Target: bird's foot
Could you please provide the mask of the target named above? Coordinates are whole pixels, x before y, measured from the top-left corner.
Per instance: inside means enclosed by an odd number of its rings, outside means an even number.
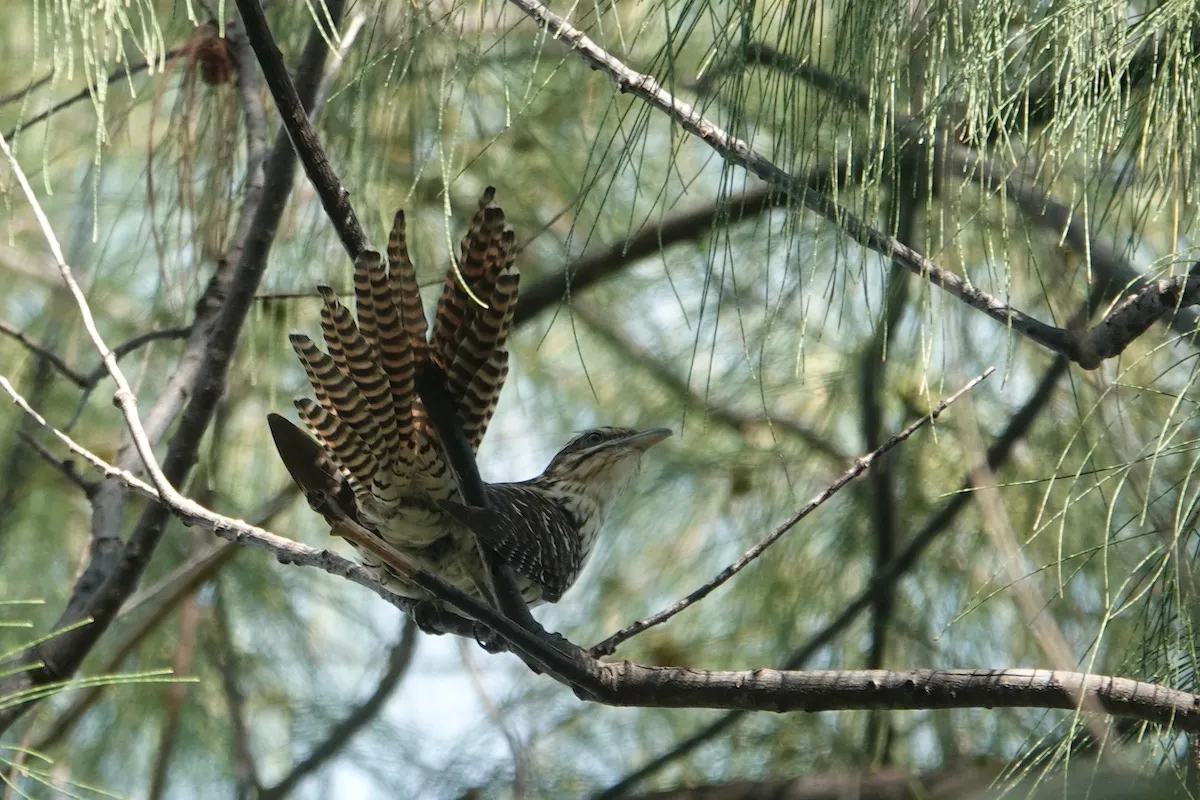
[[[476,622],[474,626],[474,636],[476,641],[482,649],[491,654],[506,652],[509,650],[507,643],[494,631],[481,623]]]
[[[419,600],[412,606],[409,613],[414,623],[421,632],[432,635],[442,635],[448,632],[443,622],[443,612],[435,603],[425,600]]]

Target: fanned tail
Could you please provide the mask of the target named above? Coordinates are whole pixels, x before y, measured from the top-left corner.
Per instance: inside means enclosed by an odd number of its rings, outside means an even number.
[[[472,449],[477,450],[492,416],[507,374],[508,364],[507,337],[518,297],[519,277],[515,267],[515,236],[506,227],[503,209],[492,204],[496,190],[489,186],[481,196],[478,208],[460,245],[458,277],[452,267],[447,273],[437,308],[430,345],[434,362],[445,371],[448,393],[459,401],[458,416]]]
[[[490,186],[481,196],[477,210],[460,245],[459,269],[448,269],[430,336],[414,266],[408,253],[405,214],[396,212],[385,258],[373,251],[364,251],[354,262],[355,311],[353,315],[328,286],[319,286],[324,352],[305,334],[292,334],[291,341],[317,398],[296,401],[299,416],[324,451],[321,469],[346,481],[359,505],[367,504],[387,517],[405,497],[422,498],[418,505],[456,497],[457,487],[416,390],[416,377],[425,364],[433,363],[445,372],[448,393],[458,402],[458,417],[473,449],[477,449],[492,415],[508,369],[507,337],[518,295],[514,234],[505,228],[504,212],[492,203],[495,192]],[[293,442],[284,458],[290,469],[299,465],[290,463],[316,448],[301,448]]]

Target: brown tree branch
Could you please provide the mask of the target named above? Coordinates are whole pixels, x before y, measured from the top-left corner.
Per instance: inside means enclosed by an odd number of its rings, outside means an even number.
[[[85,376],[73,368],[54,352],[31,337],[24,331],[10,324],[0,320],[0,333],[12,338],[34,354],[45,359],[61,374],[77,385],[83,387],[86,382]]]
[[[581,257],[558,273],[538,279],[523,287],[513,325],[520,325],[578,293],[617,274],[631,264],[677,243],[699,239],[718,226],[734,224],[795,203],[794,199],[772,187],[759,187],[736,194],[705,207],[672,213],[653,224],[647,224],[632,235],[612,243],[599,252]],[[851,165],[843,160],[831,168],[813,168],[803,178],[816,192],[844,186],[861,175],[862,160],[854,160]]]
[[[544,654],[545,640],[493,608],[434,576],[414,568],[399,554],[365,529],[347,538],[403,574],[410,574],[413,582],[467,616],[480,621],[515,650],[585,698],[615,706],[713,708],[777,711],[891,708],[1027,707],[1096,710],[1194,732],[1200,730],[1200,696],[1130,679],[1050,670],[1026,670],[804,671],[764,669],[749,671],[709,671],[690,668],[655,667],[626,662],[605,664],[567,645]],[[127,472],[108,465],[60,433],[55,434],[72,449],[129,486],[169,504],[176,516],[232,540],[270,550],[281,561],[315,566],[358,582],[400,606],[401,600],[374,581],[365,569],[327,552],[320,552],[237,520],[217,514],[169,489],[164,495]],[[0,385],[24,410],[45,424],[2,376]],[[339,527],[356,529],[354,520],[342,519]]]
[[[16,435],[39,456],[63,475],[63,477],[80,488],[86,498],[90,498],[99,490],[99,484],[80,475],[73,461],[60,458],[23,430],[18,430]]]
[[[159,800],[165,793],[178,739],[186,688],[184,683],[174,682],[162,687],[166,695],[163,704],[164,717],[159,732],[158,748],[151,771],[151,779],[148,800]],[[172,672],[178,676],[188,672],[192,663],[199,613],[195,597],[189,594],[183,605],[178,624],[179,629],[172,659]]]
[[[380,678],[371,694],[355,707],[349,710],[343,718],[331,728],[324,740],[317,744],[305,758],[297,764],[275,785],[260,789],[257,800],[273,800],[286,797],[303,779],[317,770],[344,749],[351,739],[377,716],[387,701],[406,676],[411,665],[417,642],[417,626],[410,620],[406,620],[400,637],[388,653],[386,670]]]
[[[261,4],[256,0],[237,0],[237,6],[242,18],[246,33],[282,121],[283,126],[323,206],[351,259],[357,257],[369,244],[349,200],[349,192],[342,184],[325,154],[308,114],[309,103],[304,102],[284,63],[282,54],[271,31]],[[340,11],[334,18],[340,18]]]
[[[1016,168],[1004,170],[969,146],[930,135],[916,115],[892,112],[890,125],[899,135],[898,148],[926,152],[935,146],[942,153],[934,162],[946,175],[963,176],[1014,201],[1028,218],[1055,232],[1088,258],[1089,265],[1101,279],[1102,296],[1110,300],[1125,290],[1135,293],[1098,325],[1089,330],[1065,329],[1076,351],[1064,353],[1085,368],[1094,369],[1104,360],[1118,355],[1160,318],[1181,334],[1195,334],[1200,317],[1192,308],[1199,303],[1195,287],[1185,275],[1162,282],[1148,280],[1110,245],[1092,234],[1085,216],[1047,196],[1029,179],[1016,174]],[[747,61],[790,73],[865,113],[872,113],[870,94],[847,80],[785,54],[766,44],[751,44],[745,52]],[[1154,51],[1144,47],[1135,58],[1152,59]],[[1136,72],[1143,78],[1152,74],[1145,65]]]
[[[776,800],[913,800],[957,800],[976,797],[977,793],[986,789],[1001,773],[1000,765],[989,767],[973,764],[966,767],[962,765],[916,773],[898,769],[883,769],[860,772],[837,772],[808,774],[792,778],[776,778],[752,779],[709,784],[689,785],[635,795],[636,800]]]
[[[60,111],[80,101],[95,95],[96,91],[95,85],[90,85],[55,104],[50,108],[22,122],[4,134],[4,138],[12,141],[20,134],[37,124],[44,121]],[[152,63],[145,61],[141,61],[133,64],[122,66],[112,71],[104,80],[107,85],[132,76],[149,68]],[[48,81],[53,75],[47,75],[26,87],[0,99],[0,105],[5,105],[19,99]],[[189,49],[182,47],[170,50],[163,54],[163,61],[169,61]]]
[[[210,651],[210,657],[221,676],[221,683],[231,724],[230,729],[236,791],[236,797],[249,799],[257,796],[260,785],[259,773],[254,760],[245,713],[245,700],[238,677],[239,669],[239,659],[232,637],[231,628],[219,581],[218,582],[214,606],[214,614],[216,625],[217,647]]]
[[[239,62],[248,67],[239,70],[238,83],[246,117],[249,174],[242,211],[230,248],[201,299],[182,361],[147,419],[155,425],[151,432],[163,431],[180,406],[184,409],[155,482],[166,497],[178,496],[171,487],[182,482],[197,458],[199,447],[224,386],[240,330],[266,264],[266,259],[291,189],[295,157],[286,137],[279,137],[269,158],[262,162],[265,121],[257,90],[257,77],[239,52]],[[115,493],[99,492],[94,504],[92,557],[56,627],[71,630],[41,643],[22,656],[28,667],[0,681],[0,694],[27,697],[36,686],[54,683],[73,674],[137,584],[172,514],[164,503],[149,504],[126,542],[121,541],[118,534],[125,491],[115,482]],[[303,53],[298,78],[301,96],[311,106],[320,82],[326,53],[325,34],[315,26]],[[27,702],[0,709],[0,731],[5,730],[30,706]],[[137,419],[132,397],[122,386],[117,395],[129,422]],[[342,3],[332,0],[325,5],[334,25],[341,19]],[[139,443],[138,452],[146,462],[155,458],[146,434]],[[120,373],[110,352],[106,355],[110,372]],[[324,558],[315,553],[308,556],[320,562]],[[86,618],[91,624],[75,625]],[[326,560],[339,570],[342,565]]]
[[[164,576],[153,586],[143,590],[127,601],[115,619],[119,622],[146,605],[152,610],[125,632],[98,670],[102,674],[115,674],[121,665],[172,612],[202,585],[212,579],[244,549],[229,541],[217,541],[194,555]],[[62,739],[111,686],[99,684],[77,692],[69,705],[40,729],[34,750],[47,750]],[[248,520],[251,525],[260,526],[267,524],[286,508],[299,495],[295,483],[290,483]]]

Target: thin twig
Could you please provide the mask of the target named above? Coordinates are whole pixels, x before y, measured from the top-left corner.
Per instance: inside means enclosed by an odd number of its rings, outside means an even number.
[[[199,525],[232,542],[254,546],[270,551],[280,562],[314,566],[374,590],[380,597],[407,612],[413,601],[398,596],[383,588],[365,568],[327,550],[321,551],[276,535],[244,521],[215,513],[186,498],[180,496],[172,490],[172,499],[176,502],[171,507],[185,524]],[[50,424],[26,402],[4,375],[0,375],[0,386],[24,412],[57,438],[73,453],[110,478],[116,479],[125,487],[152,501],[167,503],[157,489],[126,470],[114,466],[90,451]]]
[[[113,355],[118,360],[146,344],[160,340],[187,339],[191,332],[191,326],[179,326],[138,334],[113,348]],[[102,362],[84,377],[84,381],[81,385],[82,391],[71,417],[64,427],[68,430],[72,429],[83,413],[93,391],[107,374],[106,365]]]
[[[795,203],[794,199],[770,186],[747,190],[699,208],[682,210],[665,216],[655,224],[647,224],[633,234],[606,245],[597,252],[583,255],[558,272],[534,281],[522,288],[513,324],[519,326],[581,291],[616,275],[623,269],[643,258],[659,252],[674,244],[698,239],[722,224],[731,225]],[[861,159],[850,164],[840,159],[834,166],[810,169],[804,177],[810,186],[824,190],[844,186],[861,167]]]
[[[695,409],[710,419],[744,436],[752,431],[767,428],[774,436],[775,429],[789,434],[805,444],[810,449],[838,463],[844,463],[850,459],[849,455],[840,451],[836,445],[807,425],[794,419],[767,414],[760,417],[753,417],[723,406],[715,406],[691,389],[686,380],[677,375],[669,364],[664,363],[647,352],[642,346],[612,324],[603,321],[586,302],[576,302],[572,307],[572,313],[595,334],[611,346],[619,349],[624,361],[644,369],[666,388],[676,395],[685,406]]]
[[[4,137],[11,140],[16,136],[73,104],[94,95],[97,87],[90,85],[71,96],[60,101],[47,110],[24,121],[6,133]],[[111,84],[127,76],[131,76],[147,69],[152,66],[151,62],[143,61],[135,64],[121,67],[113,71],[106,77],[105,82]],[[48,75],[27,87],[0,99],[0,106],[9,103],[43,84],[53,76]],[[163,54],[163,62],[169,61],[186,50],[186,46],[170,50]]]
[[[86,374],[77,371],[49,349],[38,343],[21,330],[0,320],[0,332],[12,337],[32,352],[46,359],[60,373],[77,385],[82,391],[70,420],[65,426],[66,431],[72,429],[81,415],[93,390],[108,373],[107,365],[103,361]],[[112,352],[114,356],[118,360],[148,343],[159,340],[187,338],[191,330],[190,325],[140,333],[116,346]]]
[[[4,137],[0,135],[0,150],[6,158],[33,212],[62,278],[78,307],[85,329],[99,354],[104,367],[118,387],[114,399],[121,410],[136,447],[148,474],[161,495],[165,497],[174,491],[161,469],[141,422],[133,391],[118,364],[114,353],[108,348],[100,334],[86,297],[66,261],[53,229],[24,173]]]
[[[888,452],[906,440],[919,429],[937,419],[947,407],[975,387],[994,372],[994,367],[989,367],[982,374],[936,405],[929,413],[910,424],[883,443],[880,447],[856,460],[853,466],[834,481],[770,534],[745,552],[708,582],[677,602],[650,616],[637,621],[590,648],[589,653],[594,657],[609,656],[621,643],[652,627],[661,624],[714,591],[751,563],[799,522],[826,502],[846,485],[869,469],[871,465]]]
[[[112,351],[114,358],[118,360],[145,345],[154,341],[184,339],[188,337],[191,331],[191,326],[176,326],[163,329],[144,332],[136,335],[114,347]],[[100,381],[107,372],[106,364],[101,363],[84,377],[84,388],[91,387]]]
[[[73,461],[62,459],[57,456],[26,432],[18,429],[17,435],[44,460],[61,473],[67,480],[80,488],[86,497],[91,498],[98,489],[98,484],[94,481],[89,480],[80,475],[76,469]]]
[[[950,526],[961,511],[969,505],[976,470],[972,470],[962,479],[962,490],[952,495],[945,505],[934,514],[887,566],[877,570],[864,588],[838,615],[791,652],[781,666],[786,669],[800,668],[857,620],[860,615],[872,605],[880,591],[888,591],[917,564],[920,557]],[[1032,394],[1010,420],[1004,431],[988,447],[984,462],[993,472],[1007,461],[1018,443],[1029,431],[1038,415],[1048,407],[1053,391],[1068,369],[1069,360],[1059,355],[1045,372]],[[732,711],[707,724],[596,795],[592,800],[612,800],[624,796],[631,788],[730,729],[746,714],[741,711]]]
[[[51,350],[35,340],[22,330],[8,323],[0,321],[0,333],[4,334],[17,341],[31,352],[45,359],[61,374],[80,387],[86,385],[86,377],[69,365],[60,357]]]
[[[417,626],[406,617],[400,638],[391,648],[386,659],[387,667],[369,696],[348,711],[343,718],[332,727],[324,739],[320,742],[275,785],[261,789],[256,800],[270,800],[287,797],[300,781],[317,770],[340,752],[360,730],[372,721],[382,710],[387,700],[401,684],[411,665],[417,642]]]
[[[465,640],[460,639],[457,643],[460,656],[473,688],[486,714],[495,725],[507,743],[513,762],[513,775],[511,795],[515,800],[522,800],[528,796],[529,784],[529,760],[526,750],[517,732],[506,717],[503,709],[495,702],[484,681],[471,649]]]
[[[218,647],[209,653],[221,676],[221,683],[231,725],[231,747],[237,798],[255,797],[260,786],[259,773],[253,757],[245,711],[245,699],[238,680],[239,660],[233,640],[228,614],[221,588],[218,581],[214,607]]]

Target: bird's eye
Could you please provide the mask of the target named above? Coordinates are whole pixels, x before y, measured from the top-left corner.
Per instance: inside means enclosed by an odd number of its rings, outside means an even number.
[[[595,445],[601,443],[604,437],[600,432],[593,431],[586,434],[584,441],[589,446]]]

